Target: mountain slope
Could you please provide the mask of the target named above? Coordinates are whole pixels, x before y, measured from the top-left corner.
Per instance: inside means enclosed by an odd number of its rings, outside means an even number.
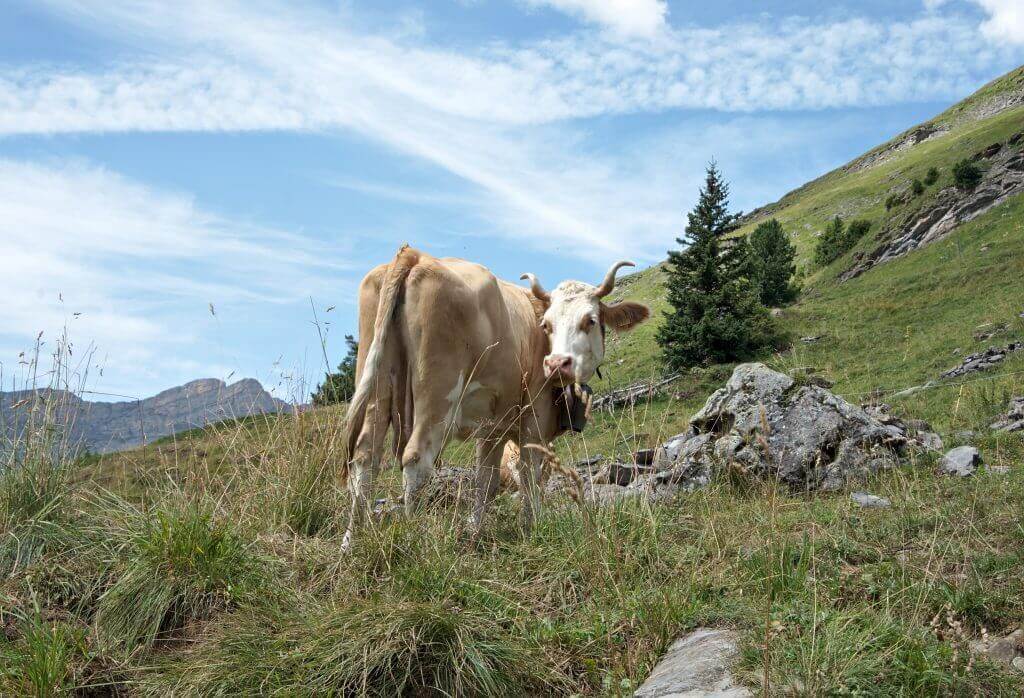
[[[17,433],[24,424],[29,412],[43,403],[50,403],[59,414],[58,421],[70,427],[68,437],[71,444],[78,445],[93,453],[105,453],[135,447],[158,438],[226,419],[243,417],[255,414],[287,412],[291,410],[290,404],[271,396],[256,379],[243,379],[228,385],[224,381],[210,378],[196,380],[164,391],[152,397],[130,402],[90,402],[65,391],[56,390],[0,392],[0,435]]]

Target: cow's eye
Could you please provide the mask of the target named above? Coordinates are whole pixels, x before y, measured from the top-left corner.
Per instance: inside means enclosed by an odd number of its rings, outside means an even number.
[[[551,335],[552,330],[552,326],[550,322],[546,320],[541,322],[541,327],[544,332]]]
[[[583,331],[588,331],[593,328],[596,323],[595,319],[591,316],[588,315],[581,320],[580,326]]]

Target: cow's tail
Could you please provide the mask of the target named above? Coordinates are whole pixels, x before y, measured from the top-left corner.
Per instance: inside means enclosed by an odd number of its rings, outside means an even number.
[[[363,426],[366,410],[370,400],[377,394],[378,383],[396,313],[400,303],[405,281],[409,273],[419,260],[419,253],[404,244],[388,268],[381,289],[375,319],[373,336],[369,344],[363,371],[350,402],[347,413],[345,434],[346,452],[340,475],[343,484],[347,479],[350,461],[355,452],[356,443]]]

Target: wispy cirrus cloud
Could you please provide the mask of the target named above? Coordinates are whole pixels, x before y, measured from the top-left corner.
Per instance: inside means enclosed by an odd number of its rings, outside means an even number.
[[[588,32],[527,44],[500,43],[460,52],[428,46],[419,41],[358,34],[341,16],[272,3],[254,11],[249,5],[205,2],[163,3],[144,1],[97,4],[55,0],[53,7],[78,22],[145,42],[156,57],[151,63],[115,64],[100,72],[15,69],[0,78],[0,134],[127,131],[348,130],[440,167],[476,187],[498,230],[547,247],[552,239],[575,245],[594,259],[616,254],[652,233],[672,209],[644,209],[636,203],[669,199],[659,187],[631,176],[637,166],[607,147],[596,153],[576,122],[583,118],[658,112],[675,109],[711,109],[729,112],[820,109],[946,99],[967,93],[1007,59],[1008,49],[990,46],[967,19],[932,16],[891,24],[856,19],[824,24],[795,19],[703,29],[666,29],[657,39],[640,41]]]
[[[665,0],[525,0],[529,5],[546,6],[606,27],[621,35],[650,38],[667,29],[666,20],[668,9]]]
[[[966,17],[928,15],[909,22],[885,23],[859,18],[827,23],[792,18],[712,28],[673,28],[657,41],[628,41],[590,32],[525,44],[498,43],[463,53],[352,32],[334,15],[315,17],[281,8],[261,15],[239,6],[115,2],[83,9],[74,3],[56,3],[76,17],[84,16],[99,27],[123,27],[152,39],[162,62],[113,67],[105,72],[11,70],[0,78],[0,134],[30,131],[300,129],[360,126],[389,104],[499,125],[529,125],[596,116],[676,109],[713,109],[725,111],[795,110],[866,106],[952,98],[962,95],[1020,52],[990,45]]]

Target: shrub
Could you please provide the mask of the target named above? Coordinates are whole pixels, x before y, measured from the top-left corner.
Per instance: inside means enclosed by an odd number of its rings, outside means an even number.
[[[982,176],[980,169],[971,160],[965,159],[955,164],[952,171],[955,185],[960,189],[966,191],[972,190],[980,183]]]
[[[794,301],[799,291],[799,286],[792,280],[796,270],[794,262],[797,250],[789,241],[780,223],[774,218],[757,226],[749,238],[761,302],[768,306],[780,306]]]
[[[840,217],[836,216],[826,227],[818,241],[815,250],[815,262],[820,266],[826,266],[843,254],[842,243],[845,233],[845,224]]]
[[[846,235],[847,249],[852,248],[856,242],[860,240],[869,230],[871,226],[871,222],[863,219],[858,219],[851,222],[848,227]]]
[[[939,177],[939,170],[935,167],[930,167],[927,172],[924,179],[924,183],[926,186],[930,186],[937,182]]]
[[[871,223],[865,220],[854,220],[847,227],[840,217],[836,216],[826,227],[825,231],[819,239],[815,251],[815,262],[820,266],[826,266],[837,259],[855,246],[857,242],[870,229]]]
[[[903,203],[901,196],[898,194],[891,194],[886,198],[885,203],[886,210],[888,211],[896,207],[897,207]]]
[[[919,196],[925,192],[925,186],[920,179],[914,179],[911,186],[911,190],[914,196]]]

